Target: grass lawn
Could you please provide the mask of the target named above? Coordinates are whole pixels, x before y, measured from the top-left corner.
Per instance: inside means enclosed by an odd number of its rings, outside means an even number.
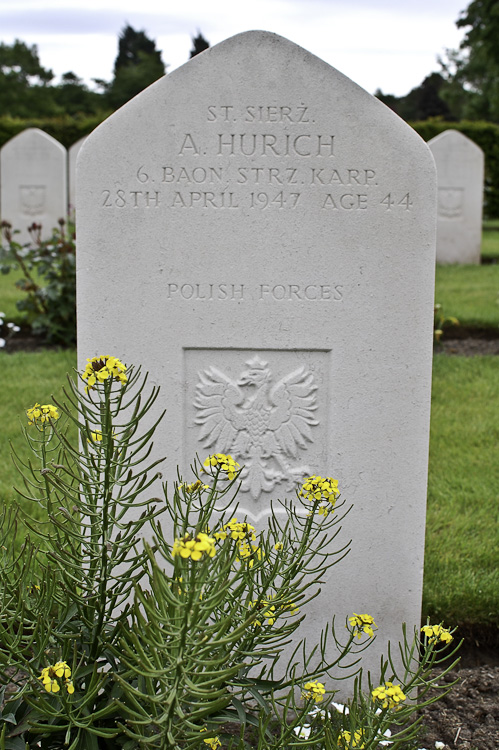
[[[471,624],[496,622],[499,597],[499,547],[497,543],[497,524],[499,512],[499,463],[496,458],[499,433],[499,358],[489,357],[463,358],[438,355],[434,360],[427,533],[423,612],[434,621],[444,620],[447,625],[463,622]],[[0,501],[10,503],[15,496],[13,485],[19,485],[18,475],[10,459],[9,439],[15,444],[17,452],[26,459],[30,454],[21,432],[25,409],[37,402],[50,403],[52,394],[59,398],[66,373],[76,365],[76,353],[72,351],[0,354],[2,367],[2,397],[0,405],[0,420],[3,427],[0,440]],[[18,531],[18,544],[24,537],[24,528]]]

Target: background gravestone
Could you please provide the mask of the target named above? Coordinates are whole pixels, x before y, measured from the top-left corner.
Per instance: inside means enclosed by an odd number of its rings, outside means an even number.
[[[371,613],[380,627],[377,643],[364,663],[375,670],[388,638],[399,641],[401,622],[420,624],[430,399],[434,287],[436,182],[433,158],[420,136],[382,104],[324,62],[284,38],[265,32],[246,32],[217,45],[148,88],[93,132],[82,148],[77,166],[78,312],[79,361],[108,352],[128,363],[140,363],[162,389],[160,405],[168,411],[156,438],[156,455],[168,455],[166,473],[173,480],[178,463],[187,479],[194,453],[230,452],[247,467],[238,516],[245,514],[258,526],[269,511],[271,497],[288,496],[304,474],[332,475],[340,481],[343,497],[355,505],[345,524],[343,540],[353,537],[352,552],[330,575],[320,597],[310,605],[305,631],[311,640],[335,613],[341,634],[345,617],[354,611]],[[209,394],[227,387],[239,389],[240,403],[227,417],[215,404],[214,421],[209,418]],[[277,388],[289,394],[288,432],[275,410]],[[259,436],[248,425],[256,409],[273,420]],[[293,385],[305,400],[300,414]]]
[[[58,219],[67,217],[67,153],[65,148],[51,136],[36,128],[29,128],[8,141],[0,150],[0,174],[1,184],[0,195],[1,199],[0,214],[2,219],[10,222],[14,229],[20,229],[20,234],[15,238],[20,242],[27,242],[30,238],[27,228],[34,222],[42,225],[42,239],[50,238],[53,228],[58,226]]]
[[[429,141],[428,145],[434,157],[437,170],[438,198],[437,244],[436,257],[437,263],[479,264],[481,256],[482,218],[484,175],[484,154],[481,148],[457,130],[447,130]]]
[[[70,217],[74,218],[75,212],[76,175],[76,163],[79,152],[87,136],[84,136],[71,146],[68,151],[68,213]]]

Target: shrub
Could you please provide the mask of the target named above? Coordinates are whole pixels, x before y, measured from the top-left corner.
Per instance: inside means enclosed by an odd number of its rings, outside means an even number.
[[[159,389],[146,393],[146,378],[111,356],[91,358],[78,384],[69,379],[65,403],[36,404],[27,411],[26,437],[32,448],[34,459],[21,466],[24,478],[22,495],[45,508],[47,523],[29,522],[31,534],[17,557],[10,545],[16,514],[5,511],[0,537],[0,672],[11,687],[0,718],[0,749],[13,750],[31,748],[80,750],[154,748],[232,748],[375,748],[389,736],[394,750],[417,735],[418,723],[409,723],[419,706],[437,699],[426,694],[437,685],[430,669],[442,660],[442,649],[453,637],[442,625],[425,627],[419,661],[420,635],[403,633],[401,671],[396,668],[389,652],[374,683],[357,669],[353,698],[346,708],[331,703],[337,689],[332,667],[354,665],[375,636],[376,625],[371,615],[351,613],[344,638],[336,636],[333,621],[314,646],[300,640],[287,661],[281,654],[304,620],[307,603],[316,596],[327,571],[346,554],[348,546],[338,541],[345,509],[333,478],[309,477],[294,498],[273,506],[265,529],[256,529],[246,519],[238,520],[236,502],[240,466],[229,456],[217,453],[193,464],[190,481],[179,477],[161,498],[144,499],[158,477],[158,462],[149,459],[156,424],[143,432],[141,419],[153,408]],[[65,439],[64,420],[72,420],[79,428],[78,446]],[[172,533],[164,534],[159,515],[166,512],[172,520]],[[152,542],[139,543],[146,524],[152,530]],[[443,681],[442,694],[451,687]]]
[[[5,243],[0,248],[0,269],[2,273],[8,273],[13,269],[20,269],[25,277],[16,282],[16,286],[26,293],[26,297],[16,303],[18,310],[25,313],[34,334],[44,336],[48,343],[55,343],[67,346],[74,344],[76,340],[76,252],[74,232],[66,228],[65,220],[59,219],[59,229],[54,229],[52,237],[48,240],[41,240],[41,225],[34,223],[29,227],[31,242],[22,245],[15,241],[16,232],[7,221],[3,221],[1,225]]]

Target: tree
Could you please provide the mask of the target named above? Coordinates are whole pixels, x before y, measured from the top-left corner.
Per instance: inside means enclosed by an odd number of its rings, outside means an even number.
[[[114,80],[108,85],[107,96],[109,103],[112,107],[120,107],[130,99],[165,74],[165,66],[161,57],[161,51],[156,49],[156,43],[147,37],[144,31],[136,31],[128,24],[123,30],[119,38],[118,52],[114,67]]]
[[[200,31],[198,31],[198,36],[190,38],[192,39],[193,48],[190,52],[190,59],[209,48],[210,46],[209,42],[204,38]]]
[[[374,95],[406,121],[419,121],[434,117],[439,117],[449,120],[453,119],[449,105],[442,98],[440,93],[445,85],[445,80],[440,73],[433,72],[423,80],[421,84],[413,89],[406,95],[400,98],[390,94],[386,95],[379,90]]]
[[[59,114],[59,110],[53,96],[53,91],[49,85],[54,76],[53,72],[44,68],[40,62],[36,45],[29,47],[23,42],[16,39],[12,45],[0,43],[0,112],[14,117],[28,117]]]
[[[464,37],[458,50],[448,50],[446,59],[440,61],[447,82],[442,94],[459,117],[470,119],[483,119],[499,123],[499,25],[499,0],[473,0],[466,10],[462,12],[456,24],[460,28],[469,28]]]
[[[72,116],[83,114],[96,114],[105,107],[103,94],[90,90],[86,85],[81,78],[72,72],[68,72],[63,74],[61,82],[58,86],[54,87],[54,96],[57,103],[63,110],[66,113]]]

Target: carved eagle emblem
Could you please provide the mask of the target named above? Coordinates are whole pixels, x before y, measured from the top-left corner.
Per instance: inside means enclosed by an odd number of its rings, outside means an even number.
[[[194,403],[197,413],[195,423],[200,426],[199,439],[206,448],[229,454],[245,467],[242,473],[242,491],[248,491],[255,500],[263,491],[270,491],[279,483],[284,483],[286,490],[293,490],[310,472],[309,466],[297,465],[300,454],[313,440],[312,428],[319,424],[314,415],[317,408],[316,391],[313,375],[304,365],[274,382],[267,362],[257,355],[246,362],[247,367],[235,381],[214,366],[200,372]]]

